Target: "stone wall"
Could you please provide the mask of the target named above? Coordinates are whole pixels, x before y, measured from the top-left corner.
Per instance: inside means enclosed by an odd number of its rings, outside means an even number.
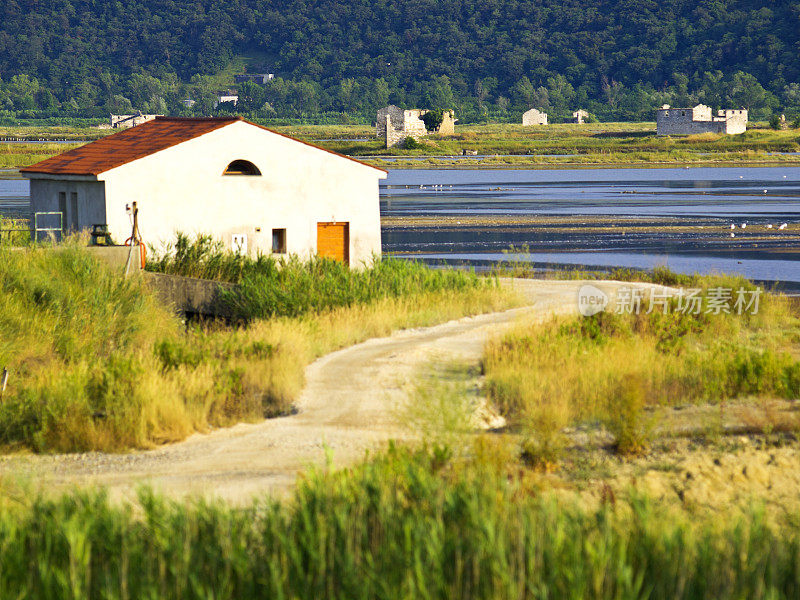
[[[584,124],[589,117],[589,113],[582,109],[573,112],[572,119],[572,123],[580,124]]]
[[[140,125],[144,123],[155,119],[156,117],[161,115],[139,113],[135,115],[110,115],[110,127],[116,129],[124,129]]]
[[[522,126],[547,125],[548,121],[547,113],[537,110],[539,109],[532,108],[523,114],[522,119]]]
[[[401,143],[408,137],[419,139],[430,134],[427,130],[421,117],[426,114],[429,110],[411,109],[405,110],[394,105],[390,105],[377,111],[376,118],[376,138],[385,140],[387,148],[395,146]],[[444,135],[454,135],[454,111],[444,111],[442,123],[437,131],[433,132]]]
[[[717,115],[713,115],[710,107],[701,104],[691,108],[675,108],[665,105],[656,113],[657,135],[689,135],[706,133],[737,134],[745,132],[748,118],[748,111],[744,109],[728,109],[718,111]]]

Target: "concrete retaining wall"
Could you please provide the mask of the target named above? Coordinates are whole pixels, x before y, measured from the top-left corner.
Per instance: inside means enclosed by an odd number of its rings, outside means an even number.
[[[208,317],[231,318],[231,313],[219,306],[218,295],[220,289],[233,289],[233,284],[167,274],[148,272],[144,271],[141,275],[149,289],[155,293],[164,303],[171,305],[174,309],[187,315],[196,315]]]

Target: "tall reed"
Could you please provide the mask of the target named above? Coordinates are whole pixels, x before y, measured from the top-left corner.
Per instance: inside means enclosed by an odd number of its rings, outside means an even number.
[[[215,502],[176,503],[143,491],[137,507],[112,505],[101,493],[82,493],[53,499],[21,497],[0,507],[0,597],[63,598],[208,598],[465,599],[591,598],[596,599],[795,599],[800,593],[800,531],[796,523],[777,529],[768,525],[757,506],[741,517],[692,518],[668,512],[646,498],[633,496],[590,510],[529,489],[523,481],[487,461],[458,459],[445,447],[416,451],[394,448],[354,469],[335,473],[311,472],[286,504],[266,499],[239,510]]]

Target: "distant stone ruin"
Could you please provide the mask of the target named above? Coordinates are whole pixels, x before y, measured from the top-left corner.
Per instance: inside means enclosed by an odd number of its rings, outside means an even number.
[[[533,108],[523,114],[522,119],[522,126],[544,125],[548,125],[548,118],[547,114],[537,109]]]
[[[582,109],[580,109],[572,113],[572,123],[579,124],[583,124],[587,121],[589,117],[589,113]]]
[[[114,129],[125,129],[137,126],[147,122],[153,120],[158,116],[162,116],[164,115],[146,114],[142,114],[140,111],[138,114],[130,115],[110,115],[109,128]]]
[[[663,105],[661,109],[657,110],[656,118],[657,124],[657,135],[688,135],[706,133],[737,134],[745,133],[748,120],[748,111],[744,109],[731,109],[719,110],[717,115],[713,115],[711,107],[700,104],[692,108],[673,108],[668,105]]]
[[[453,110],[443,112],[443,120],[438,129],[432,132],[428,131],[422,118],[430,110],[412,109],[405,110],[394,105],[390,105],[377,111],[376,120],[376,138],[385,140],[385,147],[389,148],[400,144],[409,137],[417,140],[432,133],[448,135],[453,135],[455,122]]]

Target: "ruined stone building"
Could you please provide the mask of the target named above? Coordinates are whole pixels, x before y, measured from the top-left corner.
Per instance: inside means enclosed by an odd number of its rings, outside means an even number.
[[[386,148],[395,146],[401,143],[407,138],[419,139],[433,133],[448,135],[454,135],[454,111],[444,111],[443,120],[439,128],[433,132],[428,132],[424,122],[421,117],[430,111],[426,110],[416,109],[405,110],[394,105],[390,105],[377,111],[376,120],[376,138],[385,140]]]
[[[533,108],[523,114],[522,119],[522,126],[543,125],[547,125],[547,113],[542,112],[537,109]]]
[[[716,115],[712,115],[712,109],[708,106],[700,104],[692,108],[673,108],[666,104],[657,110],[656,118],[657,124],[657,135],[686,135],[706,133],[739,134],[745,132],[748,119],[748,111],[744,109],[728,109],[718,111]]]
[[[139,125],[153,120],[160,115],[148,114],[143,114],[140,112],[133,115],[110,115],[110,119],[109,124],[111,129],[125,129]]]
[[[571,122],[578,124],[584,124],[588,120],[589,114],[588,112],[582,109],[580,109],[572,113],[572,118]]]

